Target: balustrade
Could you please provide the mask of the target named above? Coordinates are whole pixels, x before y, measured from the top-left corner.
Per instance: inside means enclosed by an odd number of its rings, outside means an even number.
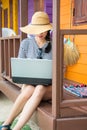
[[[13,57],[17,57],[20,44],[21,38],[21,36],[19,35],[17,36],[2,38],[0,38],[0,71],[1,77],[2,75],[5,79],[6,78],[10,80],[11,78],[11,69],[10,58]]]

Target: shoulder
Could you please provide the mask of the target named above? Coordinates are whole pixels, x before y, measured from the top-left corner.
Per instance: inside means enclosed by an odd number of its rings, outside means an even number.
[[[27,44],[33,40],[33,38],[26,38],[22,40],[21,43],[22,44]]]
[[[32,43],[34,38],[32,37],[28,37],[30,38],[26,38],[21,41],[21,46],[25,48],[27,48],[28,47],[30,43]]]

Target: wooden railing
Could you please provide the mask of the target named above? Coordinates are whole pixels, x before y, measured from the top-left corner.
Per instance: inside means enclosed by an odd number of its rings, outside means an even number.
[[[11,78],[11,71],[10,58],[13,57],[17,57],[20,44],[21,38],[22,37],[18,35],[18,36],[7,37],[5,38],[0,38],[0,72],[1,76],[10,80]]]
[[[14,36],[16,37],[0,38],[0,71],[1,77],[2,77],[12,82],[11,79],[11,64],[10,64],[11,62],[10,61],[11,57],[17,57],[18,55],[19,45],[20,47],[21,36]],[[56,101],[56,106],[57,104],[59,108],[56,109],[58,113],[58,109],[60,110],[59,113],[56,114],[59,115],[60,118],[61,116],[60,114],[61,108],[72,107],[78,106],[76,107],[83,106],[87,106],[87,99],[76,99],[66,100],[68,99],[64,100],[66,99],[63,100],[63,87],[57,87],[57,88],[55,88],[59,90],[55,90],[55,92],[58,91],[59,93],[56,97],[56,100],[54,97],[51,99],[53,100],[55,99],[55,102],[53,102],[52,105],[53,109],[55,109],[55,104]],[[80,35],[87,35],[87,30],[61,30],[60,33],[60,45],[61,45],[59,49],[62,50],[60,49],[64,47],[62,47],[63,45],[63,41],[64,35],[71,35],[75,34]],[[55,79],[56,77],[54,74],[54,68],[53,70],[53,79]],[[59,78],[57,78],[57,85],[58,86]],[[60,61],[62,65],[62,58],[60,58]],[[55,58],[52,60],[54,61],[54,65],[56,64],[54,60]],[[62,74],[60,74],[62,78],[61,79],[61,81],[63,77],[62,76]],[[54,87],[57,86],[54,83]],[[58,103],[59,104],[61,105],[59,107]],[[52,91],[53,95],[54,96],[54,94]],[[59,72],[62,73],[62,71]],[[62,85],[62,80],[61,83]],[[53,88],[53,89],[54,92],[54,88]],[[62,51],[60,52],[62,53]],[[60,55],[62,56],[62,54]]]
[[[62,109],[63,107],[63,111],[65,108],[73,108],[78,110],[79,111],[85,113],[83,114],[87,114],[87,108],[86,110],[87,106],[87,98],[77,98],[77,97],[70,99],[71,98],[65,99],[63,99],[63,87],[62,86],[57,90],[61,92],[58,92],[61,94],[56,97],[59,99],[60,99],[60,108],[59,108],[62,113],[63,113]],[[87,29],[83,30],[85,29],[80,29],[82,30],[78,29],[76,30],[72,29],[68,29],[66,30],[60,30],[60,45],[63,46],[63,40],[65,35],[87,35]],[[83,109],[83,105],[85,108],[86,109]],[[62,63],[62,58],[60,62]],[[77,112],[77,117],[79,115]],[[61,78],[62,79],[63,76],[61,76]],[[62,84],[62,80],[61,80],[61,84]],[[71,82],[76,83],[74,81]],[[61,52],[62,54],[62,49]],[[62,46],[61,48],[63,48]],[[74,116],[74,113],[73,114]]]

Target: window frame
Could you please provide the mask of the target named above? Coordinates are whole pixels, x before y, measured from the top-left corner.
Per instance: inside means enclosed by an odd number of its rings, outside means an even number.
[[[87,10],[87,7],[86,9],[87,5],[87,0],[74,0],[74,4],[72,5],[74,5],[73,10],[73,23],[74,25],[87,24],[87,12],[86,14]]]

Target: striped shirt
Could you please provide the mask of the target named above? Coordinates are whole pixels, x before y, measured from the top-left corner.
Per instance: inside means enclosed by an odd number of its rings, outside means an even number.
[[[37,58],[40,50],[38,44],[36,42],[34,37],[30,37],[28,38],[27,38],[21,41],[21,42],[19,50],[18,57],[23,58],[31,58],[34,59],[32,58]],[[41,55],[42,59],[52,59],[52,48],[51,50],[48,54],[47,52],[46,54],[45,49],[48,45],[49,41],[47,41],[42,47],[41,49],[42,51]]]

